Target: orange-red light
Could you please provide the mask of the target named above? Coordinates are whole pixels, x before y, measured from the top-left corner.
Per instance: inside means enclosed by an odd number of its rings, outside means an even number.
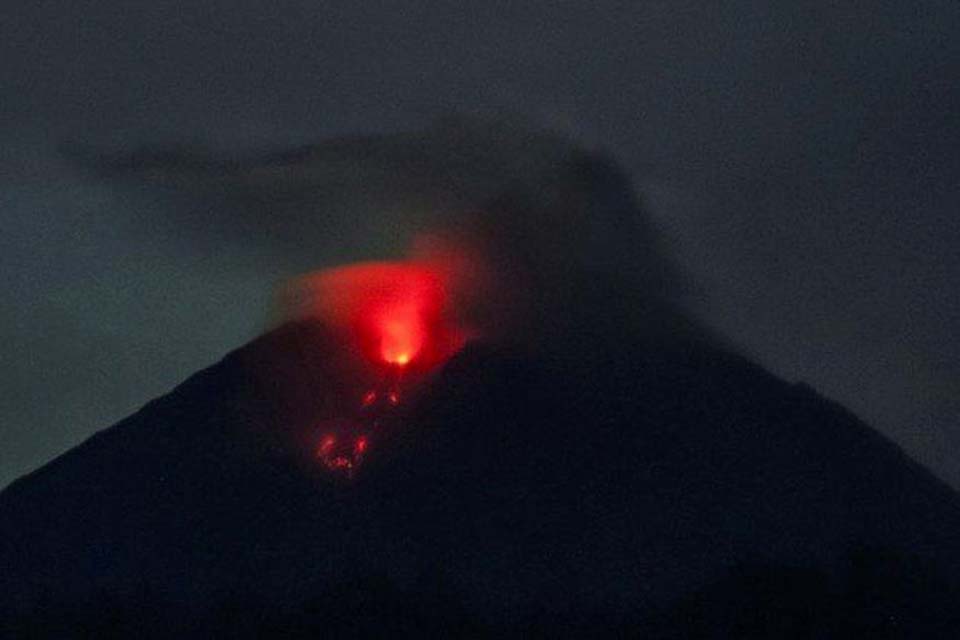
[[[464,323],[462,310],[454,307],[463,301],[462,289],[466,286],[464,259],[454,260],[442,256],[428,260],[360,263],[317,272],[302,277],[289,286],[289,317],[321,319],[345,347],[350,360],[344,360],[344,370],[366,385],[355,389],[353,415],[340,415],[342,423],[327,431],[324,427],[316,451],[318,462],[331,472],[350,478],[366,456],[370,445],[368,438],[401,404],[412,388],[461,349],[469,337],[477,336],[476,331]]]
[[[401,308],[390,306],[385,307],[377,312],[378,318],[374,324],[379,335],[380,349],[380,356],[385,362],[402,366],[407,365],[422,348],[426,339],[426,331],[424,315],[425,311],[412,301]]]
[[[333,448],[336,442],[336,438],[331,434],[327,434],[329,435],[324,436],[318,449],[318,456],[325,457],[329,455]]]
[[[361,454],[365,452],[367,447],[367,440],[364,436],[357,439],[355,445],[355,449],[357,454]]]
[[[352,331],[357,344],[367,359],[376,364],[405,368],[429,369],[441,363],[462,347],[467,333],[455,320],[450,297],[450,276],[442,267],[431,263],[407,261],[361,263],[318,272],[304,277],[300,282],[302,312],[322,318],[332,326]]]

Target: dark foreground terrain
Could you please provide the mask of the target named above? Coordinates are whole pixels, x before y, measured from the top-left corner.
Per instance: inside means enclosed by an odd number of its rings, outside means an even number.
[[[585,354],[574,346],[535,353],[472,344],[447,363],[383,432],[353,481],[340,480],[317,468],[308,445],[312,425],[328,417],[341,384],[325,365],[331,342],[317,324],[284,326],[252,343],[0,493],[0,627],[3,637],[167,637],[621,635],[644,637],[952,638],[960,635],[957,582],[960,577],[960,502],[959,497],[859,419],[804,386],[787,384],[737,356],[709,347],[621,343]]]

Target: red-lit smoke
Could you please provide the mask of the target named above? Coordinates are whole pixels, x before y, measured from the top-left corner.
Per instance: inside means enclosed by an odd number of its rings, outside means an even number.
[[[372,442],[378,447],[398,421],[410,396],[430,374],[460,350],[468,340],[482,333],[470,322],[471,310],[487,291],[485,272],[467,250],[455,250],[451,244],[428,240],[417,247],[416,258],[395,261],[363,262],[317,271],[294,280],[285,287],[281,300],[283,320],[317,320],[333,333],[338,348],[330,353],[330,371],[336,377],[325,386],[342,395],[333,413],[317,417],[311,427],[314,456],[324,468],[335,475],[351,479],[363,461]]]
[[[460,323],[453,306],[452,275],[440,263],[412,261],[365,262],[319,271],[302,277],[292,285],[298,299],[293,310],[294,317],[313,317],[350,336],[368,362],[376,366],[395,366],[422,371],[431,369],[447,359],[463,346],[470,331]]]

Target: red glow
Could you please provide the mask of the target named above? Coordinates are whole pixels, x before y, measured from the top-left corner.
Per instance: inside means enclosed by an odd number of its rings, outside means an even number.
[[[355,450],[358,455],[364,453],[367,448],[367,440],[365,437],[361,437],[356,440],[355,446]]]
[[[342,365],[348,380],[356,380],[363,385],[350,393],[353,410],[322,426],[316,452],[317,461],[332,474],[351,479],[368,453],[370,436],[398,414],[398,408],[426,378],[427,374],[441,365],[463,347],[468,337],[477,333],[464,325],[463,318],[468,315],[463,301],[476,299],[465,294],[476,282],[465,255],[450,256],[434,250],[421,259],[397,262],[368,262],[321,271],[301,277],[286,287],[283,303],[286,319],[316,318],[321,321],[344,347]]]
[[[335,456],[327,461],[327,465],[333,470],[343,470],[352,468],[352,461],[345,456]]]
[[[380,344],[380,357],[387,363],[405,366],[422,350],[426,337],[426,329],[423,314],[425,309],[411,302],[402,306],[394,305],[389,305],[377,312],[377,316],[374,321]]]
[[[327,456],[332,450],[336,442],[335,436],[329,434],[324,436],[319,447],[318,452],[318,456]]]
[[[326,468],[332,472],[345,474],[349,479],[356,467],[360,464],[368,446],[368,440],[366,436],[360,436],[354,439],[348,438],[339,440],[336,435],[328,433],[321,438],[317,451],[317,456]]]
[[[302,278],[300,291],[307,294],[305,314],[321,317],[333,326],[352,330],[361,350],[371,362],[403,368],[430,368],[447,359],[463,345],[466,332],[453,321],[449,289],[449,274],[436,264],[416,262],[376,262],[364,263],[322,271]]]

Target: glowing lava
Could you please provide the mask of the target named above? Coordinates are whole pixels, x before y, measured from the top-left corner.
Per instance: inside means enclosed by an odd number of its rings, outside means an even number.
[[[350,331],[364,356],[373,364],[428,370],[442,363],[462,347],[467,332],[454,321],[450,302],[449,275],[435,264],[410,261],[399,262],[367,262],[322,271],[302,277],[292,288],[301,296],[295,315],[319,317],[335,328]]]
[[[421,350],[425,341],[427,332],[422,309],[412,303],[405,307],[397,308],[387,307],[379,312],[380,317],[375,320],[376,331],[379,335],[380,349],[380,356],[385,362],[401,366],[407,365]]]
[[[398,262],[367,262],[325,270],[303,276],[288,287],[287,292],[296,296],[287,300],[287,316],[320,319],[345,341],[345,353],[358,354],[363,376],[352,374],[350,379],[363,380],[355,390],[356,405],[317,425],[315,455],[326,470],[335,475],[351,479],[367,455],[371,440],[382,441],[378,432],[395,427],[411,389],[425,379],[425,375],[453,356],[473,333],[462,326],[453,310],[451,290],[457,277],[455,271],[440,261],[411,261]]]
[[[356,437],[339,437],[329,433],[324,435],[317,449],[317,456],[328,471],[344,475],[348,478],[352,477],[353,472],[361,463],[368,446],[368,437],[363,435]]]

